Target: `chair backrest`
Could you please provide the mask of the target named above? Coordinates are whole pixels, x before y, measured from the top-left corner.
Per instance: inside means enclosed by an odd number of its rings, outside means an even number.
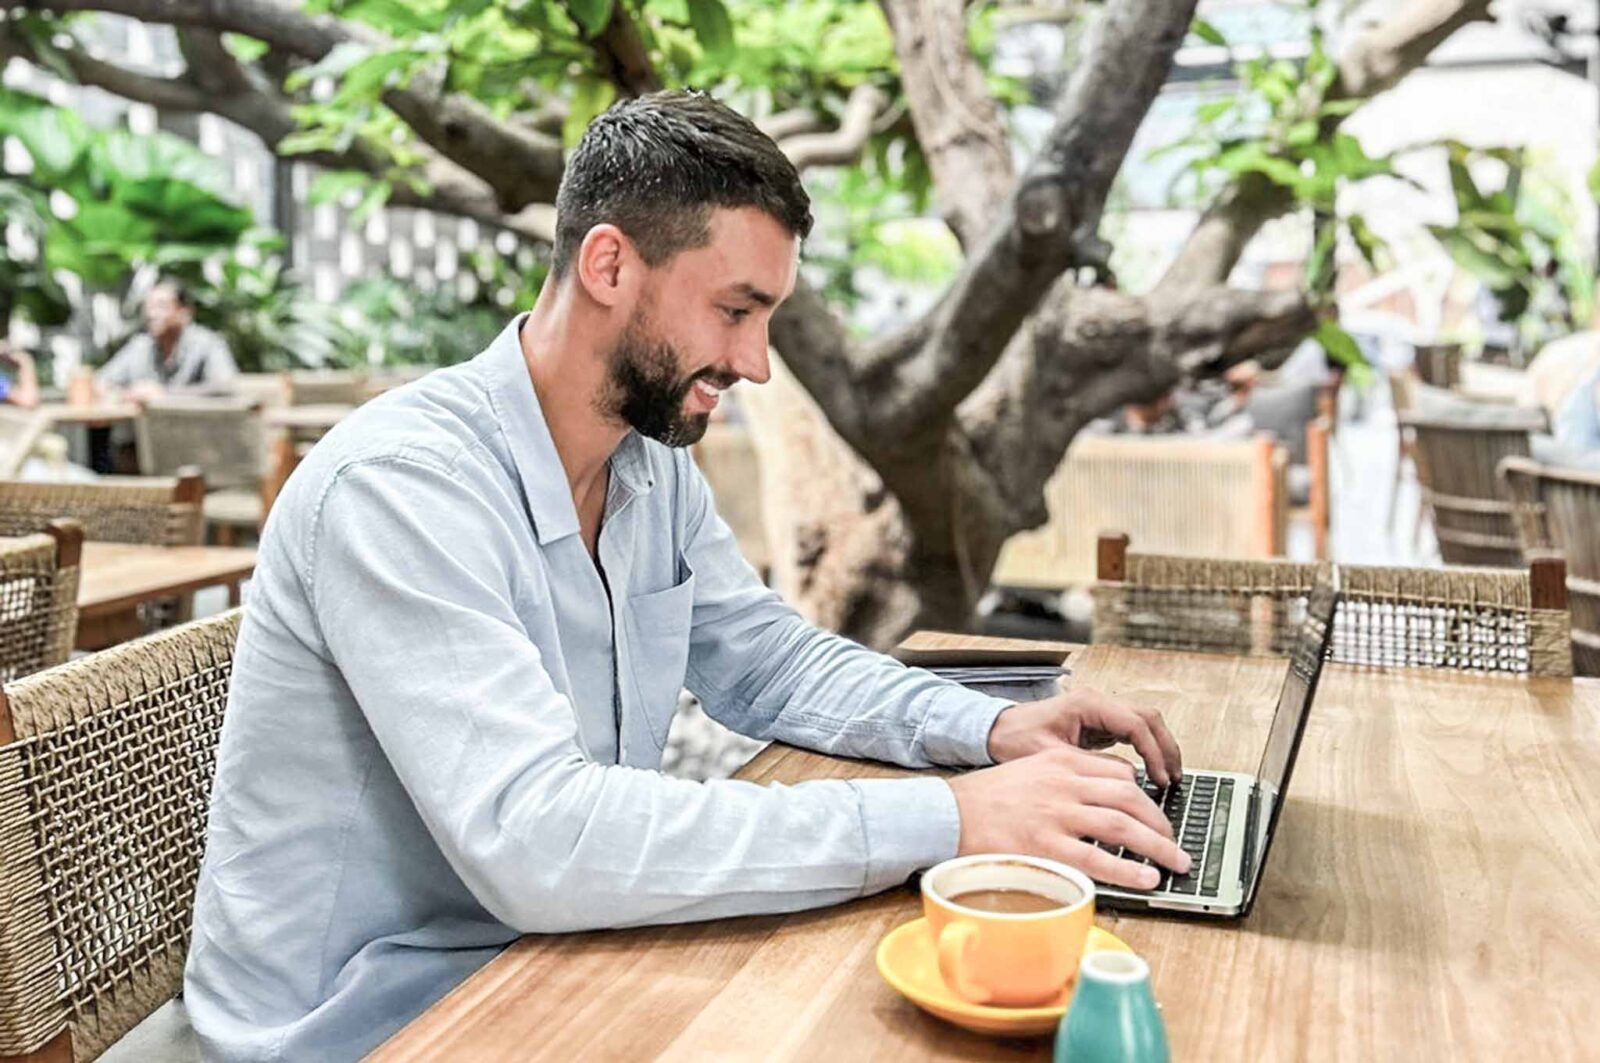
[[[1332,564],[1341,595],[1330,659],[1356,665],[1436,668],[1558,676],[1572,676],[1571,621],[1564,584],[1565,567],[1560,557],[1536,557],[1526,569],[1458,568],[1428,569]],[[1287,656],[1304,615],[1306,599],[1324,563],[1179,557],[1129,552],[1126,535],[1101,538],[1099,550],[1100,581],[1096,584],[1093,641],[1150,648]]]
[[[78,614],[77,599],[83,529],[75,520],[54,521],[42,533],[0,540],[0,682],[9,683],[15,679],[67,661],[75,642]]]
[[[1441,388],[1452,388],[1460,382],[1463,351],[1459,344],[1434,344],[1430,345],[1420,345],[1415,348],[1415,366],[1417,374],[1424,383]]]
[[[1525,458],[1511,458],[1501,463],[1500,473],[1515,511],[1518,531],[1527,554],[1553,548],[1563,554],[1567,564],[1566,583],[1571,611],[1574,668],[1577,675],[1600,676],[1600,474],[1545,465]]]
[[[163,545],[187,545],[201,543],[204,528],[201,508],[205,492],[205,478],[192,469],[174,477],[108,477],[85,483],[59,483],[0,480],[0,536],[18,536],[40,531],[56,518],[79,521],[88,540]]]
[[[1266,434],[1247,440],[1219,440],[1185,435],[1149,436],[1079,436],[1045,489],[1050,518],[1044,527],[1015,536],[1004,546],[992,582],[1010,586],[1060,588],[1091,583],[1096,577],[1096,539],[1103,530],[1127,531],[1159,551],[1184,554],[1268,557],[1283,554],[1288,518],[1287,453]]]
[[[50,422],[49,416],[41,410],[29,410],[7,404],[0,404],[0,478],[16,476],[37,441],[48,429]]]
[[[718,514],[731,528],[746,560],[760,573],[770,568],[771,552],[763,516],[761,470],[756,450],[747,428],[740,424],[713,421],[704,436],[693,448],[694,457],[712,490]]]
[[[367,374],[358,371],[337,370],[291,371],[285,377],[289,406],[330,404],[359,405],[367,399]]]
[[[188,467],[203,469],[209,489],[259,486],[267,461],[266,439],[259,406],[250,401],[203,399],[167,399],[149,404],[136,424],[140,471],[147,476],[168,476]]]
[[[223,719],[240,614],[237,610],[102,651],[7,685],[0,718],[0,850],[7,910],[0,924],[0,1057],[42,1052],[47,1059],[91,1060],[180,990],[220,728]]]
[[[1530,433],[1544,429],[1543,411],[1496,407],[1485,416],[1404,414],[1400,419],[1403,429],[1412,435],[1415,445],[1414,453],[1424,504],[1430,512],[1442,559],[1446,564],[1518,567],[1523,561],[1509,506],[1501,494],[1496,469],[1503,458],[1530,454]]]

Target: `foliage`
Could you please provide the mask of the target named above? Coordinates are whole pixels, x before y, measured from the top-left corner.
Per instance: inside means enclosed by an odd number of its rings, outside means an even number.
[[[1180,150],[1194,155],[1179,178],[1193,181],[1202,195],[1215,193],[1233,181],[1252,176],[1285,188],[1299,207],[1310,210],[1313,221],[1312,249],[1305,271],[1307,293],[1315,305],[1330,306],[1334,298],[1337,250],[1343,242],[1355,247],[1375,273],[1387,266],[1388,249],[1359,214],[1339,211],[1339,192],[1350,184],[1380,175],[1403,179],[1395,170],[1393,156],[1372,158],[1355,137],[1339,129],[1339,121],[1366,101],[1338,98],[1334,92],[1339,70],[1319,28],[1312,26],[1307,54],[1302,64],[1259,57],[1233,64],[1241,88],[1237,94],[1205,103],[1197,110],[1195,132],[1159,152]],[[1331,319],[1325,319],[1314,335],[1331,361],[1365,375],[1366,362],[1354,340]],[[1206,43],[1226,45],[1225,37],[1211,24],[1198,19],[1191,32]],[[1305,6],[1315,9],[1319,0],[1308,0]]]
[[[479,279],[473,297],[465,300],[453,285],[429,291],[389,276],[374,276],[354,283],[342,296],[338,316],[341,337],[333,361],[342,365],[451,365],[471,358],[484,349],[504,327],[510,311],[531,306],[547,270],[542,262],[523,272],[499,256],[486,255],[473,258],[467,264]]]
[[[31,191],[37,219],[42,222],[42,267],[48,272],[64,271],[79,276],[88,290],[112,290],[126,281],[136,267],[147,264],[187,278],[197,277],[203,261],[234,248],[252,225],[251,212],[232,203],[223,190],[221,175],[214,163],[188,142],[165,134],[142,136],[120,129],[91,129],[74,111],[53,106],[25,93],[0,88],[0,136],[15,136],[32,160],[32,173],[15,181]]]
[[[15,179],[0,177],[0,257],[0,339],[14,312],[41,326],[62,325],[71,317],[71,307],[65,292],[45,266],[43,250],[48,223],[48,207],[45,197],[37,190]],[[11,226],[21,250],[13,250],[4,230]]]
[[[1545,340],[1572,331],[1578,323],[1590,320],[1594,276],[1579,236],[1578,213],[1565,190],[1530,167],[1524,149],[1475,149],[1453,140],[1444,144],[1459,218],[1453,225],[1427,227],[1460,268],[1478,278],[1493,296],[1503,320],[1514,323],[1525,347],[1536,347]],[[1489,191],[1474,173],[1474,162],[1497,161],[1506,176],[1499,188]]]
[[[250,266],[237,256],[221,264],[217,278],[194,288],[196,321],[216,330],[227,342],[241,371],[264,372],[306,367],[314,368],[338,364],[346,337],[335,308],[312,298],[299,279],[284,269],[278,256]]]

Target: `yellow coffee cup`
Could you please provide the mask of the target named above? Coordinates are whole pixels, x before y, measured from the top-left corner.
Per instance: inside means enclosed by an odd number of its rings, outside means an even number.
[[[982,854],[947,860],[924,873],[921,885],[924,912],[936,943],[941,975],[949,988],[974,1004],[1003,1006],[1036,1006],[1053,1000],[1076,972],[1094,916],[1094,882],[1077,870],[1051,860],[1024,855]]]

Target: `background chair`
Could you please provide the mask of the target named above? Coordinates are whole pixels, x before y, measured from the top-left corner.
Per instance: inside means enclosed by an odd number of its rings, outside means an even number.
[[[18,536],[40,531],[56,518],[76,519],[83,527],[85,540],[163,545],[189,545],[201,542],[203,528],[201,508],[205,492],[205,479],[197,470],[187,469],[172,477],[108,477],[86,483],[58,483],[0,480],[0,536]]]
[[[76,521],[55,521],[42,533],[0,542],[0,682],[8,683],[20,677],[67,661],[74,644],[78,617],[77,598],[83,529]]]
[[[1125,535],[1107,535],[1099,541],[1093,641],[1148,648],[1286,656],[1305,614],[1305,601],[1323,565],[1336,570],[1342,598],[1336,617],[1331,660],[1355,665],[1438,668],[1558,676],[1572,675],[1571,627],[1565,584],[1565,565],[1559,557],[1536,557],[1525,570],[1455,568],[1422,569],[1266,560],[1211,559],[1132,553]]]
[[[39,440],[48,430],[50,423],[49,416],[40,410],[28,410],[6,404],[0,404],[0,478],[15,477]]]
[[[206,815],[240,614],[234,611],[91,655],[8,684],[0,698],[0,818],[0,853],[7,909],[0,926],[0,1057],[64,1063],[92,1060],[180,990],[195,888],[204,844]]]
[[[366,373],[352,370],[313,370],[309,371],[293,371],[285,374],[284,380],[288,404],[292,406],[337,404],[357,406],[368,398]]]
[[[1572,648],[1575,673],[1587,676],[1600,675],[1600,473],[1554,467],[1523,458],[1511,458],[1501,463],[1500,474],[1515,511],[1518,532],[1526,554],[1534,556],[1551,547],[1561,552],[1567,563],[1566,583],[1572,616]]]
[[[1518,567],[1523,559],[1508,503],[1501,495],[1496,469],[1503,458],[1530,455],[1530,434],[1546,427],[1542,411],[1509,407],[1482,407],[1445,414],[1412,413],[1401,416],[1402,428],[1411,433],[1424,508],[1434,528],[1442,560],[1448,564]]]
[[[1284,553],[1288,520],[1287,451],[1264,434],[1248,440],[1220,440],[1191,436],[1079,436],[1045,489],[1050,518],[1044,527],[1012,537],[1002,552],[992,582],[1006,586],[1059,589],[1092,583],[1096,576],[1096,538],[1102,530],[1123,529],[1164,552],[1251,557],[1272,557]]]
[[[149,404],[137,423],[139,462],[144,475],[170,475],[190,466],[204,470],[208,490],[201,506],[206,524],[215,530],[217,541],[232,545],[240,528],[255,533],[264,518],[263,483],[267,462],[266,439],[259,406],[252,401],[168,399]]]

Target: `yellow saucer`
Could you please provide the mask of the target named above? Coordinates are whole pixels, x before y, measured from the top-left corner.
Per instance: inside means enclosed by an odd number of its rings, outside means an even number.
[[[978,1033],[1020,1037],[1053,1034],[1070,1001],[1074,984],[1069,982],[1053,1002],[1035,1007],[1019,1008],[984,1006],[970,1003],[947,987],[939,971],[937,953],[925,918],[918,918],[889,932],[881,942],[876,955],[878,971],[894,989],[931,1014]],[[1097,926],[1091,928],[1084,951],[1134,951],[1119,938]]]

